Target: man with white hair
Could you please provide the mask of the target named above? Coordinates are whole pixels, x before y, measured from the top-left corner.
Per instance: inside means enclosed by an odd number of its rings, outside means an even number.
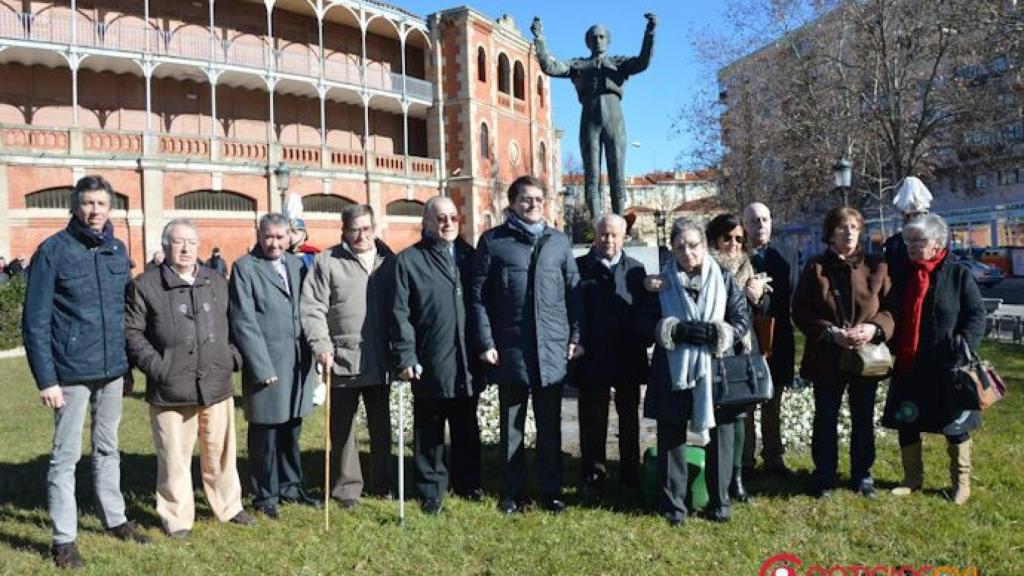
[[[586,493],[600,492],[606,473],[606,448],[609,404],[612,388],[619,422],[620,485],[628,492],[637,486],[639,461],[639,411],[640,385],[646,378],[648,370],[647,352],[638,333],[635,318],[646,293],[642,285],[646,276],[643,264],[622,252],[627,222],[617,214],[603,214],[594,221],[595,235],[591,251],[575,259],[580,275],[579,291],[582,297],[584,314],[589,319],[582,329],[581,342],[588,353],[576,361],[574,384],[579,388],[579,418],[581,453],[580,488]]]
[[[766,471],[788,477],[790,473],[783,460],[784,447],[781,436],[781,399],[783,390],[791,385],[794,377],[795,353],[794,335],[791,320],[791,307],[792,287],[790,279],[790,265],[778,250],[771,246],[772,219],[768,206],[755,202],[745,208],[743,214],[743,226],[749,239],[750,261],[756,273],[767,273],[771,283],[767,318],[756,314],[753,318],[755,328],[771,323],[770,338],[765,337],[766,332],[758,329],[758,336],[768,342],[759,342],[767,356],[774,386],[772,399],[760,406],[762,448],[761,453]],[[753,425],[747,426],[743,460],[743,467],[749,470],[755,465],[755,433]]]
[[[900,181],[893,199],[893,205],[901,212],[904,225],[916,217],[928,213],[933,196],[925,185],[919,178],[912,176],[907,176]],[[887,239],[884,245],[884,252],[890,278],[902,278],[910,265],[910,262],[902,230]]]
[[[166,258],[162,265],[147,270],[130,284],[127,292],[125,327],[128,353],[132,363],[146,374],[146,398],[150,406],[150,419],[157,460],[156,509],[166,534],[177,539],[188,539],[194,523],[195,511],[191,468],[192,454],[198,439],[204,492],[212,512],[222,522],[250,525],[255,521],[242,507],[242,492],[237,466],[232,373],[241,367],[241,357],[229,340],[228,303],[228,283],[219,272],[198,264],[200,237],[194,221],[174,218],[165,227],[162,234],[162,245]]]
[[[480,432],[476,414],[483,380],[474,368],[479,363],[467,348],[466,329],[468,282],[471,277],[472,247],[459,240],[459,214],[453,202],[448,197],[436,196],[426,202],[423,218],[422,239],[396,256],[395,279],[395,296],[390,328],[393,362],[402,380],[412,381],[414,421],[413,425],[415,481],[424,513],[439,514],[450,476],[456,494],[475,501],[481,499],[480,474]],[[450,428],[452,449],[450,470],[446,461],[444,431],[446,421]]]

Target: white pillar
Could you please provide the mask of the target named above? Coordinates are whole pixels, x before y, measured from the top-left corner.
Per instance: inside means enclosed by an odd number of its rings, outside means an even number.
[[[277,79],[273,77],[267,77],[265,80],[267,84],[269,97],[269,112],[267,138],[268,148],[272,147],[276,140],[275,137],[275,118],[274,95]],[[272,154],[268,154],[268,158],[273,155]]]
[[[146,125],[146,131],[151,133],[152,129],[152,74],[155,68],[151,62],[144,62],[142,67],[145,79]]]
[[[144,37],[144,49],[146,53],[150,53],[150,38],[152,30],[150,19],[150,7],[149,0],[144,0],[144,16],[145,20]]]
[[[79,126],[78,93],[78,76],[77,76],[80,60],[80,59],[77,55],[73,55],[69,60],[72,78],[72,119],[74,128]]]
[[[77,0],[71,0],[70,4],[71,6],[71,45],[78,45],[77,38]]]
[[[322,82],[318,88],[319,100],[321,147],[326,149],[326,115],[325,102],[328,89]]]
[[[267,57],[266,66],[268,69],[272,68],[276,68],[276,62],[274,58],[273,39],[272,13],[275,1],[276,0],[264,0],[267,13]]]
[[[405,50],[407,34],[409,29],[403,21],[401,28],[400,35],[400,53],[402,81],[402,101],[403,123],[403,151],[406,176],[410,175],[409,153],[408,120],[408,110],[409,106],[407,94],[406,77],[407,72],[406,67],[406,50]]]
[[[217,136],[216,126],[217,120],[217,96],[216,91],[219,72],[215,71],[212,68],[207,70],[207,75],[211,90],[211,110],[210,133],[211,138],[216,138]]]
[[[209,58],[211,61],[215,59],[217,38],[215,30],[215,0],[209,0],[209,29],[210,37]]]
[[[365,88],[367,83],[367,59],[366,55],[367,51],[366,37],[368,24],[367,25],[365,12],[362,6],[362,2],[360,2],[360,10],[359,15],[361,35],[361,64],[360,68],[361,74],[361,84],[365,92]]]
[[[322,85],[325,75],[325,68],[324,37],[324,15],[323,0],[318,0],[318,6],[316,11],[318,30],[318,64],[319,78]]]

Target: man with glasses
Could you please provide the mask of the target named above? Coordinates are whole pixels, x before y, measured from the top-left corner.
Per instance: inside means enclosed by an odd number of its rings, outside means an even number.
[[[204,492],[212,512],[222,522],[250,525],[255,521],[242,507],[242,490],[236,466],[236,444],[232,374],[241,364],[241,358],[229,339],[227,282],[221,274],[198,263],[200,238],[195,223],[187,219],[173,219],[165,227],[162,234],[162,244],[166,259],[162,265],[147,270],[130,284],[126,299],[126,331],[128,352],[132,362],[146,374],[146,397],[150,407],[150,420],[157,459],[156,509],[165,532],[170,537],[184,540],[190,536],[195,517],[195,510],[191,468],[193,450],[198,439]]]
[[[342,242],[318,254],[303,286],[301,304],[301,321],[306,340],[325,373],[331,374],[331,443],[341,449],[332,451],[331,476],[336,478],[330,495],[345,508],[354,508],[359,504],[364,485],[356,441],[355,418],[361,396],[365,406],[370,439],[372,470],[369,494],[390,495],[390,455],[391,435],[387,362],[388,323],[393,302],[394,270],[394,253],[375,236],[373,211],[369,205],[349,205],[342,212]]]
[[[484,233],[479,242],[474,261],[471,289],[473,336],[476,352],[488,368],[488,379],[498,384],[500,409],[500,446],[502,462],[502,496],[498,508],[508,515],[521,510],[525,498],[526,470],[524,440],[527,401],[532,396],[537,429],[537,449],[542,508],[558,514],[566,508],[561,496],[561,390],[566,377],[568,361],[584,355],[581,343],[582,303],[576,288],[579,276],[568,238],[544,221],[545,187],[543,181],[531,176],[520,176],[508,189],[510,215],[505,223]]]
[[[262,216],[258,226],[256,247],[234,263],[230,283],[230,318],[233,338],[244,360],[243,393],[245,416],[249,423],[248,442],[250,481],[254,509],[272,520],[279,517],[278,505],[283,502],[318,507],[320,502],[307,496],[303,484],[299,441],[303,420],[312,410],[312,396],[316,381],[311,369],[311,355],[301,338],[299,303],[303,275],[299,258],[288,252],[288,221],[279,212]]]
[[[480,433],[476,412],[483,379],[473,375],[473,367],[478,363],[466,348],[467,285],[470,274],[472,247],[459,240],[459,216],[452,199],[438,196],[429,199],[424,207],[422,240],[399,254],[396,259],[394,304],[391,325],[392,354],[401,379],[412,382],[414,419],[413,424],[415,481],[423,510],[429,514],[437,514],[448,486],[449,472],[445,450],[445,423],[450,427],[453,490],[460,496],[476,501],[482,498],[480,486]]]

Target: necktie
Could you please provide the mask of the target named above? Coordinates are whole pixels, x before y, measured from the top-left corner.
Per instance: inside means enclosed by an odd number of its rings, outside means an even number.
[[[281,278],[286,291],[290,296],[290,288],[288,280],[287,272],[283,263],[283,259],[277,259],[273,264],[275,269]]]

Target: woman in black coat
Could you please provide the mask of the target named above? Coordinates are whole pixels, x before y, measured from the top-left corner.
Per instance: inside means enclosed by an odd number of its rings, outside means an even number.
[[[892,344],[896,355],[896,363],[883,418],[883,425],[898,430],[904,474],[902,485],[892,491],[897,495],[906,495],[921,488],[923,481],[921,432],[939,433],[946,436],[954,503],[961,505],[970,497],[971,443],[969,431],[980,425],[980,412],[961,410],[951,402],[948,388],[951,384],[950,371],[959,354],[961,343],[965,342],[976,351],[984,332],[985,312],[978,287],[968,270],[956,265],[947,252],[948,227],[942,218],[932,213],[912,219],[903,229],[910,265],[902,278],[893,278],[894,288],[888,305],[893,309],[897,327]]]
[[[735,421],[741,410],[715,409],[712,396],[713,358],[730,354],[736,341],[747,333],[750,323],[745,296],[729,272],[724,270],[706,252],[706,240],[702,228],[692,221],[678,219],[673,226],[670,239],[676,257],[664,267],[657,282],[658,294],[646,302],[639,319],[642,333],[656,344],[644,409],[646,417],[657,419],[658,474],[661,486],[662,513],[671,525],[681,524],[688,514],[685,501],[688,484],[685,454],[688,432],[708,439],[705,475],[709,496],[706,518],[724,523],[731,517],[729,489],[732,472]]]

